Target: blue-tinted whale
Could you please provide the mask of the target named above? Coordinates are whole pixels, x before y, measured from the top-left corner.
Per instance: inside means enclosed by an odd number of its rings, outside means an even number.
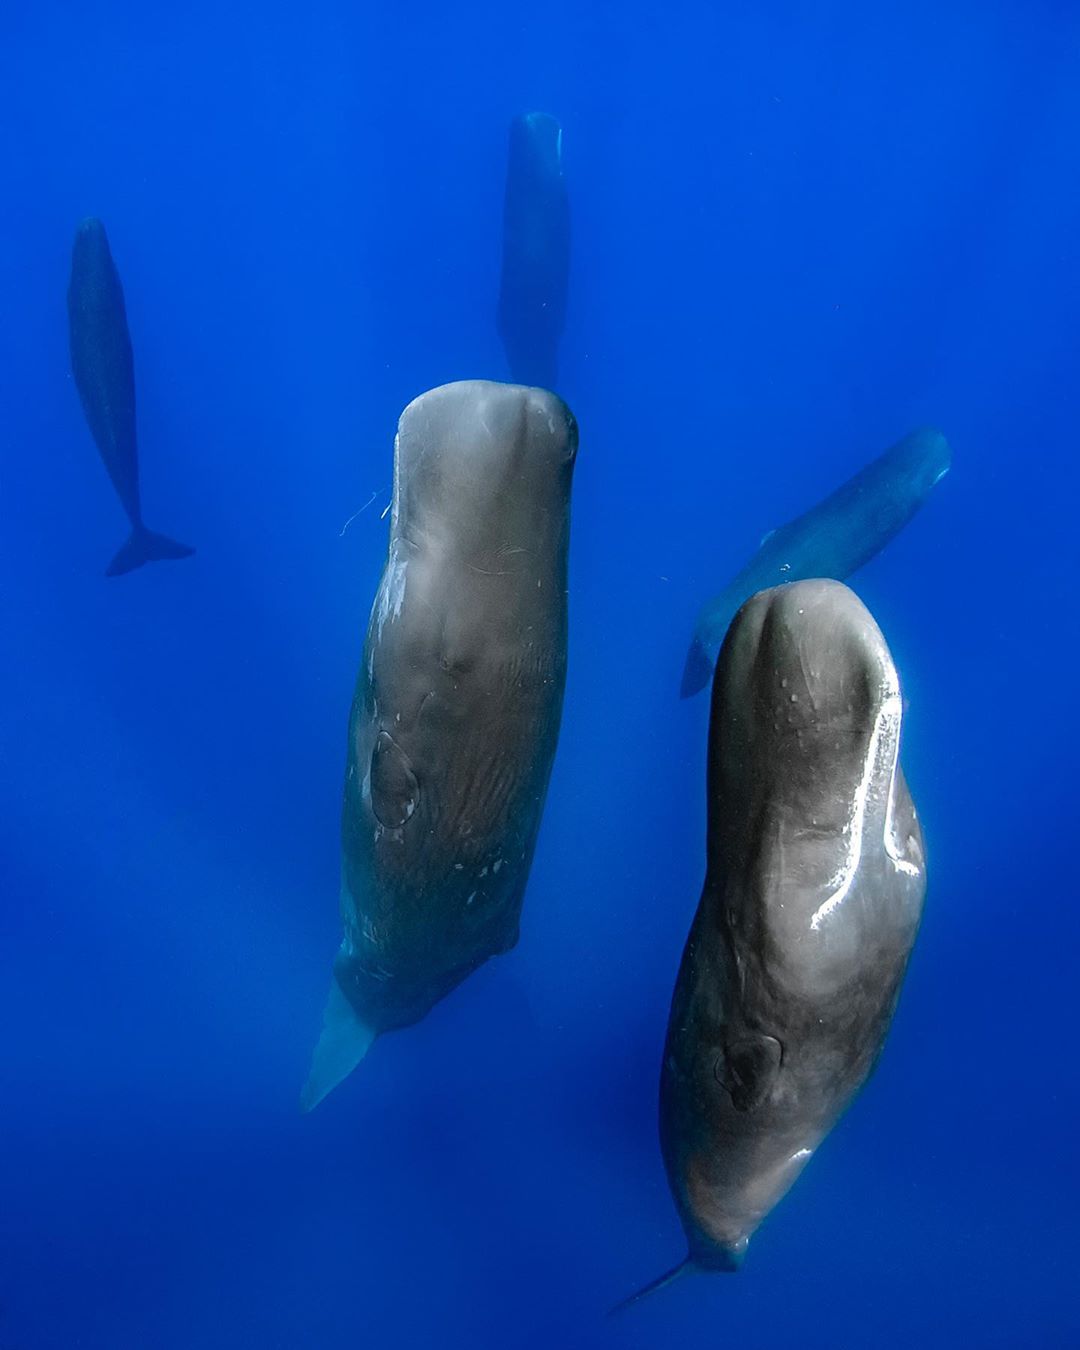
[[[565,322],[570,248],[569,206],[562,164],[562,130],[556,119],[543,113],[533,112],[516,117],[511,124],[504,210],[503,256],[497,322],[513,379],[519,383],[553,389],[557,384],[559,344]]]
[[[673,994],[660,1086],[660,1132],[664,1163],[690,1249],[681,1269],[736,1270],[755,1230],[796,1178],[866,1080],[883,1048],[921,916],[926,881],[922,836],[899,763],[902,704],[897,673],[881,633],[859,599],[839,582],[812,579],[760,593],[740,609],[723,646],[714,683],[709,737],[707,874]]]
[[[151,560],[177,559],[190,556],[194,549],[147,529],[141,515],[133,359],[121,283],[101,220],[89,217],[80,223],[74,241],[68,303],[72,372],[89,428],[116,492],[132,526],[132,533],[106,570],[109,576],[126,573]]]
[[[687,698],[707,686],[718,651],[734,614],[749,596],[767,587],[813,577],[844,580],[871,559],[911,520],[932,488],[948,470],[951,461],[948,443],[938,431],[918,430],[889,449],[807,513],[766,535],[757,553],[721,594],[707,603],[700,612],[684,670],[681,695]]]
[[[544,390],[474,381],[439,387],[416,399],[401,416],[396,443],[389,553],[371,615],[350,717],[343,809],[341,909],[344,937],[335,962],[323,1028],[301,1104],[309,1110],[354,1068],[378,1034],[414,1023],[489,957],[513,948],[558,736],[566,668],[568,543],[571,482],[577,444],[577,426],[563,402]]]

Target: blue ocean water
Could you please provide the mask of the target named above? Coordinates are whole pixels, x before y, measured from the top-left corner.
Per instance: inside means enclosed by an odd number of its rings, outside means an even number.
[[[0,1344],[5,1350],[407,1347],[1062,1347],[1078,1345],[1075,788],[1077,334],[1080,311],[1080,14],[1060,2],[568,4],[140,6],[136,4],[10,6],[0,21],[0,150],[7,204],[0,223],[3,663],[0,669]],[[696,609],[742,565],[764,531],[798,514],[914,426],[947,434],[955,465],[912,525],[853,581],[890,640],[908,702],[903,761],[928,839],[930,886],[925,921],[881,1068],[730,1278],[687,1279],[613,1321],[603,1311],[685,1252],[656,1142],[656,1083],[671,989],[703,875],[706,700],[676,696]],[[367,613],[384,557],[395,418],[413,396],[447,379],[508,376],[495,325],[507,125],[529,107],[561,120],[574,245],[560,387],[581,426],[572,533],[570,665],[561,739],[517,950],[484,966],[416,1028],[380,1040],[362,1067],[311,1117],[296,1111],[337,942],[338,825],[346,719]],[[73,228],[88,213],[106,221],[134,337],[146,520],[197,547],[195,559],[102,577],[128,529],[89,436],[70,376],[65,297]]]

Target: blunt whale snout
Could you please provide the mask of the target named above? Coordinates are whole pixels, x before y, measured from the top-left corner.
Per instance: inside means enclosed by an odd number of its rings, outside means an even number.
[[[917,490],[926,493],[944,477],[951,467],[952,457],[949,442],[941,432],[930,426],[917,430],[907,437],[900,446],[908,455],[912,478]]]
[[[96,217],[87,216],[77,226],[72,245],[72,273],[84,272],[90,269],[112,269],[113,265],[108,237],[102,221]]]
[[[521,142],[531,143],[535,153],[543,158],[551,172],[562,175],[562,127],[556,118],[546,112],[532,111],[521,115],[512,125],[512,137]]]
[[[770,700],[777,729],[789,728],[800,733],[827,727],[829,731],[852,730],[871,722],[882,699],[899,691],[881,632],[858,598],[842,583],[823,577],[774,588],[750,598],[740,612],[745,620],[732,640],[738,644],[738,659],[755,681],[754,701]]]
[[[439,439],[446,440],[448,435],[468,433],[470,440],[463,448],[472,455],[482,453],[485,444],[498,442],[500,436],[526,423],[546,424],[547,436],[537,436],[534,450],[571,460],[577,452],[578,428],[576,419],[560,396],[541,386],[512,385],[482,380],[463,380],[440,386],[413,399],[402,413],[399,422],[399,436],[427,435],[437,430]]]
[[[544,504],[572,470],[577,444],[577,426],[561,398],[541,388],[503,385],[487,381],[463,381],[433,389],[412,402],[401,416],[397,440],[396,485],[399,514],[415,543],[424,533],[452,550],[526,548],[528,535],[555,527],[561,513],[546,514]]]
[[[891,782],[896,776],[902,708],[899,681],[880,630],[859,599],[842,583],[820,578],[775,588],[751,598],[738,614],[723,652],[726,678],[715,694],[722,707],[739,709],[736,722],[722,733],[728,753],[758,766],[750,790],[767,796],[776,815],[798,822],[800,861],[797,868],[765,866],[760,875],[777,900],[766,925],[774,934],[772,977],[821,991],[836,975],[832,961],[817,954],[815,935],[836,946],[830,920],[857,869],[865,835],[885,832]],[[732,845],[727,834],[717,841],[721,852]],[[811,932],[800,939],[806,921]]]
[[[105,235],[105,229],[102,221],[97,216],[86,216],[79,223],[76,230],[76,239],[95,238],[103,239]]]

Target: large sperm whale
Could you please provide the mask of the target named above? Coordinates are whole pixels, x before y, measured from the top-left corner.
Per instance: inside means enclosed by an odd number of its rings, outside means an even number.
[[[186,558],[195,550],[166,536],[150,531],[143,522],[140,497],[133,358],[122,287],[102,221],[89,217],[80,223],[74,240],[68,298],[70,348],[72,372],[89,428],[114,488],[131,523],[132,533],[107,568],[107,575],[114,576],[129,572],[149,561]]]
[[[565,322],[570,252],[570,228],[568,198],[562,163],[562,130],[558,122],[546,113],[532,112],[516,117],[511,124],[504,207],[503,254],[497,321],[513,380],[552,389],[557,381],[559,344]]]
[[[741,1263],[750,1237],[787,1191],[870,1074],[884,1045],[920,920],[926,882],[922,836],[899,763],[902,702],[897,673],[881,633],[863,604],[840,582],[812,580],[764,591],[743,605],[724,643],[714,684],[709,737],[707,874],[676,982],[661,1073],[660,1136],[667,1177],[689,1244],[686,1260],[651,1290],[685,1270],[732,1271]]]
[[[442,386],[419,397],[401,415],[396,443],[389,553],[371,614],[349,725],[342,825],[341,911],[344,930],[319,1041],[301,1104],[309,1110],[355,1067],[378,1034],[414,1023],[488,958],[513,947],[558,737],[566,667],[567,575],[571,482],[577,444],[576,423],[561,400],[544,390],[475,381]]]
[[[702,606],[687,657],[681,689],[683,698],[694,695],[708,684],[718,651],[731,620],[743,602],[753,594],[768,587],[814,577],[844,580],[878,554],[916,513],[933,487],[949,470],[951,459],[948,443],[940,433],[926,428],[902,439],[805,514],[765,535],[758,551],[723,592]]]

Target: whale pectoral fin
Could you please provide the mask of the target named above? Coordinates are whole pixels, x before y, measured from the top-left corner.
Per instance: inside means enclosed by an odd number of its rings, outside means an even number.
[[[682,698],[689,698],[708,686],[713,674],[713,661],[700,637],[695,635],[691,642],[687,655],[681,686],[680,694]]]
[[[517,946],[520,935],[520,926],[516,921],[511,930],[508,931],[496,948],[494,954],[499,955],[507,954]]]
[[[666,1287],[685,1274],[698,1268],[689,1254],[683,1261],[615,1305],[608,1310],[608,1316],[619,1314],[645,1298]]]
[[[754,1034],[727,1045],[714,1064],[714,1075],[719,1083],[730,1095],[736,1110],[751,1111],[761,1105],[770,1094],[778,1076],[782,1058],[782,1046],[776,1038],[762,1034]]]
[[[325,1010],[322,1030],[314,1052],[308,1079],[301,1094],[300,1102],[301,1110],[307,1112],[311,1110],[352,1072],[365,1056],[375,1038],[375,1032],[360,1020],[335,979],[333,978]]]

